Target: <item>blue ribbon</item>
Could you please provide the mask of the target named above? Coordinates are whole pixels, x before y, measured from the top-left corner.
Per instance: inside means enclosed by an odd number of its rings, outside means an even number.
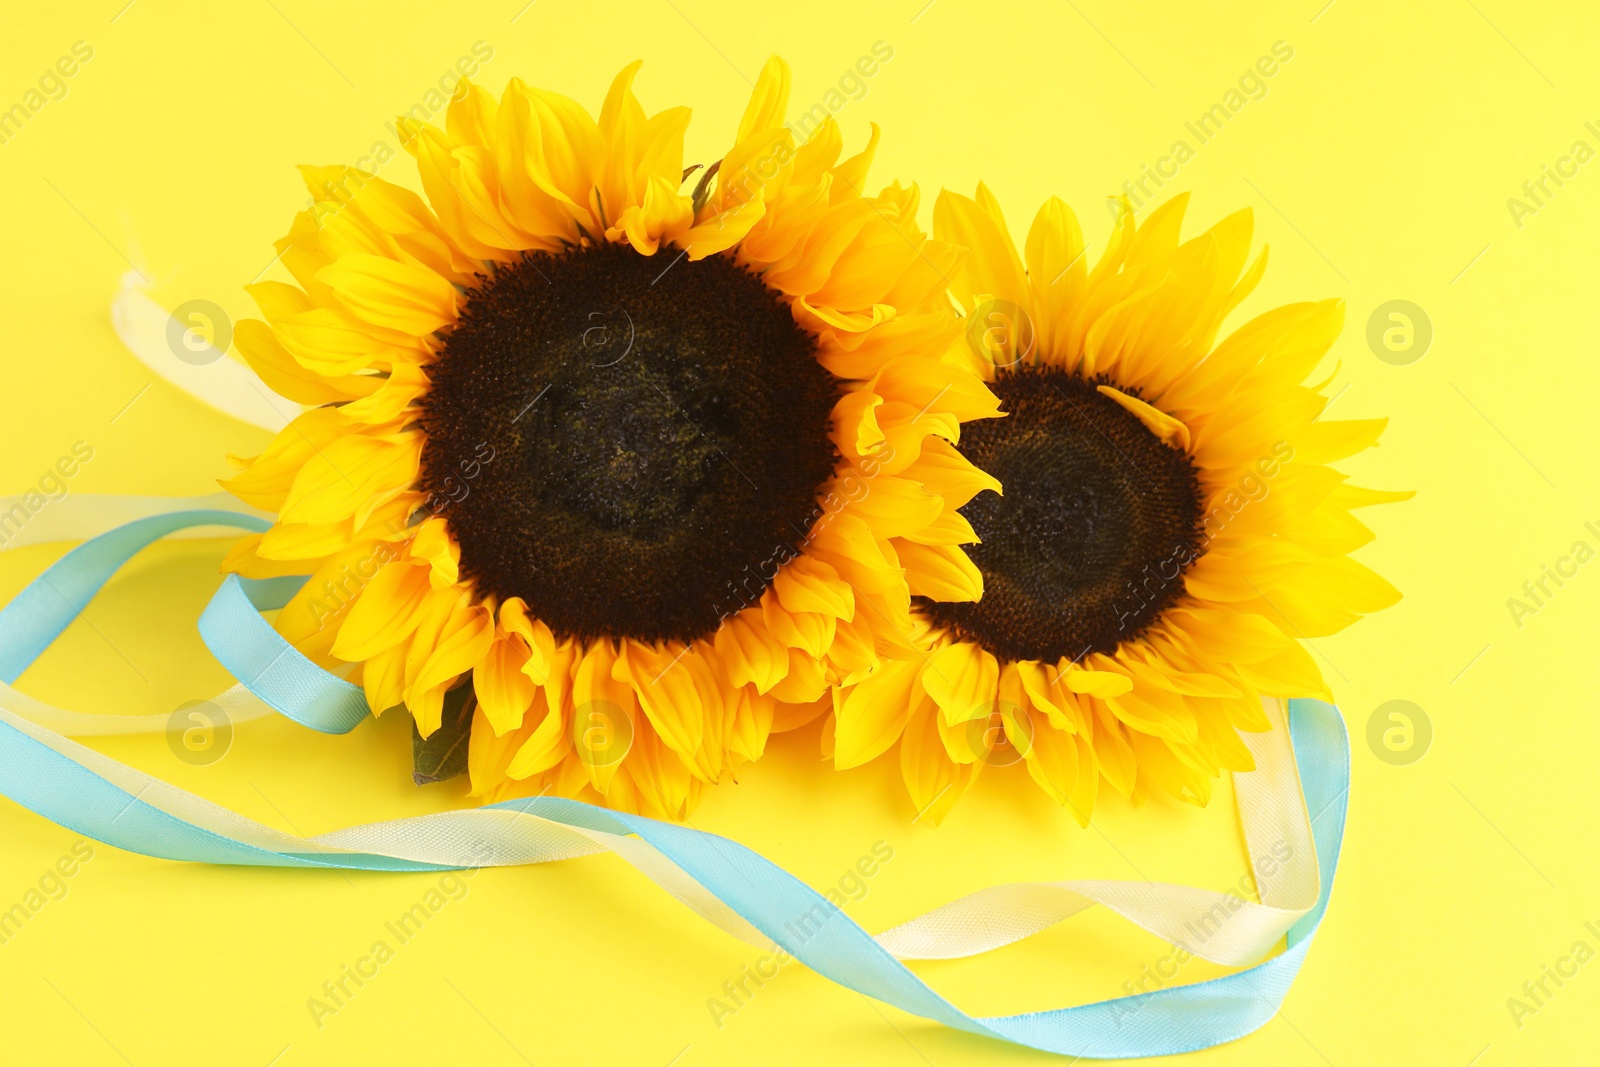
[[[258,580],[229,575],[199,619],[199,630],[208,648],[224,667],[264,702],[291,719],[322,733],[347,733],[366,718],[367,708],[362,690],[318,667],[277,633],[259,612],[282,607],[307,581],[301,576]],[[152,516],[119,526],[74,548],[39,575],[0,612],[0,680],[11,685],[62,632],[118,569],[145,547],[179,529],[202,526],[226,526],[261,532],[272,524],[256,517],[226,510],[188,510]]]
[[[11,685],[63,631],[118,569],[140,550],[159,539],[184,528],[209,525],[229,526],[260,532],[271,526],[268,521],[236,512],[217,510],[192,510],[155,515],[119,526],[74,548],[32,581],[0,612],[0,680]]]
[[[1254,967],[1217,979],[1079,1006],[1007,1016],[972,1017],[940,996],[827,899],[758,854],[724,837],[557,797],[525,798],[491,805],[593,830],[638,835],[792,956],[833,981],[943,1025],[1048,1052],[1091,1058],[1145,1057],[1193,1051],[1230,1041],[1256,1030],[1275,1014],[1300,968],[1327,906],[1345,825],[1350,753],[1343,721],[1335,708],[1313,700],[1290,700],[1289,731],[1311,821],[1320,874],[1319,901],[1287,932],[1285,952]],[[268,849],[217,833],[169,814],[18,729],[0,722],[0,793],[53,821],[127,851],[177,860],[270,866],[422,871],[454,868],[375,855],[303,853]],[[229,577],[207,608],[200,624],[208,646],[241,682],[278,710],[316,729],[339,733],[354,726],[360,690],[316,667],[266,625],[258,610],[280,605],[294,590],[285,580],[254,583]],[[259,531],[266,523],[237,513],[189,510],[135,521],[88,541],[51,566],[0,612],[0,676],[9,684],[44,650],[123,562],[151,541],[189,525],[228,525]]]
[[[364,690],[327,672],[299,652],[264,619],[260,611],[282,607],[307,580],[301,577],[258,580],[229,575],[202,613],[198,627],[206,646],[226,669],[260,699],[290,719],[326,734],[348,733],[369,716]]]

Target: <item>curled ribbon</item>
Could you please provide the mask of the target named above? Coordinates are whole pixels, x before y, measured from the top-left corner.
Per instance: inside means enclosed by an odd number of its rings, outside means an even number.
[[[90,714],[49,706],[11,687],[127,559],[162,536],[200,536],[209,528],[265,529],[268,521],[220,496],[190,500],[77,496],[53,503],[49,524],[31,523],[2,547],[86,537],[0,610],[0,793],[63,826],[128,851],[175,860],[271,866],[423,871],[548,862],[611,850],[719,929],[764,949],[775,945],[835,982],[944,1025],[1048,1052],[1095,1059],[1165,1055],[1211,1047],[1255,1031],[1275,1014],[1297,974],[1327,905],[1344,828],[1349,780],[1348,738],[1336,708],[1311,700],[1265,701],[1271,731],[1244,735],[1257,769],[1234,774],[1236,802],[1261,900],[1167,883],[1083,880],[991,886],[873,936],[821,895],[763,857],[722,836],[570,800],[542,797],[353,827],[310,838],[279,832],[118,762],[65,737],[165,730],[167,717]],[[935,992],[901,961],[969,957],[1024,939],[1095,904],[1102,905],[1194,956],[1246,969],[1224,977],[1085,1005],[1007,1016],[971,1017]],[[214,699],[235,723],[277,712],[324,733],[346,733],[367,716],[362,690],[315,665],[280,637],[259,613],[284,604],[304,579],[246,580],[230,575],[200,617],[205,644],[239,682]],[[1282,939],[1285,951],[1262,961]]]

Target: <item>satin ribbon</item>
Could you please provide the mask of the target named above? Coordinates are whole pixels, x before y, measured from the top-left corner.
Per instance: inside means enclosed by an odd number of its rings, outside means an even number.
[[[1050,1052],[1097,1058],[1163,1055],[1209,1047],[1245,1035],[1271,1019],[1292,984],[1326,907],[1344,826],[1349,767],[1348,740],[1336,708],[1303,700],[1265,702],[1272,731],[1244,736],[1258,767],[1234,775],[1236,799],[1261,902],[1204,889],[1160,883],[1083,880],[996,886],[953,901],[873,937],[812,889],[757,854],[717,835],[564,799],[542,797],[355,827],[308,839],[274,830],[97,753],[63,736],[166,728],[166,716],[95,715],[51,707],[10,687],[127,558],[158,538],[218,526],[262,530],[262,517],[215,505],[161,512],[113,497],[102,510],[93,498],[82,498],[56,520],[85,535],[132,511],[143,516],[94,534],[43,573],[0,612],[0,793],[70,829],[127,850],[176,860],[257,865],[419,871],[546,862],[607,850],[617,854],[714,925],[754,945],[779,948],[840,984],[945,1025]],[[974,1017],[949,1004],[900,961],[971,956],[1023,939],[1098,902],[1191,954],[1228,965],[1252,964],[1283,939],[1283,953],[1227,977],[1079,1006],[1010,1016]],[[201,635],[239,683],[215,699],[236,722],[276,711],[325,732],[345,732],[366,717],[361,690],[316,666],[285,642],[259,614],[286,601],[299,580],[249,581],[230,576],[202,615]]]

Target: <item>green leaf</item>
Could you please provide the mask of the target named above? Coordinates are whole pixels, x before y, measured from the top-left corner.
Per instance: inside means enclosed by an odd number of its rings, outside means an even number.
[[[418,786],[454,779],[466,771],[470,731],[475,705],[472,686],[469,681],[447,692],[444,697],[440,727],[428,738],[422,738],[413,718],[413,776]]]

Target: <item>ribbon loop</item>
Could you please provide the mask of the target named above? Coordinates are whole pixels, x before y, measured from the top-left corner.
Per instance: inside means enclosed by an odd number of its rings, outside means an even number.
[[[266,520],[234,511],[205,509],[169,512],[127,522],[72,549],[26,586],[0,613],[0,680],[10,685],[50,646],[117,570],[142,549],[169,534],[189,527],[226,526],[261,532],[270,525]]]
[[[200,617],[199,630],[209,650],[229,672],[270,707],[309,728],[328,734],[348,733],[368,717],[368,708],[363,690],[317,666],[277,632],[259,611],[282,607],[304,583],[304,578],[256,580],[229,574]]]

